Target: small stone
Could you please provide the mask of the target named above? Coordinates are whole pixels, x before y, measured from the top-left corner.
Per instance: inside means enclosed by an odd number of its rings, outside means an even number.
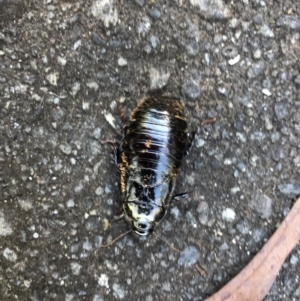
[[[188,246],[182,251],[179,259],[178,260],[178,265],[184,266],[185,267],[189,267],[195,264],[197,261],[200,255],[197,249],[193,246]]]
[[[261,57],[261,50],[260,49],[256,49],[253,55],[255,59],[260,59]]]
[[[79,263],[75,262],[72,262],[71,265],[71,269],[73,274],[75,275],[79,275],[82,268],[82,267]]]
[[[36,60],[32,60],[30,63],[30,67],[34,70],[37,71],[38,69],[37,65],[37,61]]]
[[[109,280],[108,276],[105,274],[101,274],[99,278],[98,279],[98,283],[99,285],[104,287],[109,288],[108,280]]]
[[[150,54],[152,49],[151,50],[151,46],[149,45],[145,45],[145,47],[143,49],[144,52],[148,54]]]
[[[101,134],[101,128],[97,127],[98,128],[95,128],[92,134],[92,137],[97,140],[100,140]]]
[[[97,211],[94,209],[92,209],[89,213],[90,216],[96,216],[97,215]]]
[[[243,133],[237,132],[236,135],[239,140],[243,143],[247,142],[247,138],[246,137]]]
[[[295,78],[295,83],[300,85],[300,74],[296,76],[298,77]]]
[[[272,132],[271,139],[272,143],[273,143],[277,142],[280,138],[280,133],[278,132],[274,132],[273,134]]]
[[[54,118],[54,121],[58,122],[63,118],[65,114],[63,110],[59,107],[57,107],[57,108],[53,110],[52,115],[51,113],[53,120]]]
[[[112,192],[109,185],[106,185],[104,190],[105,190],[106,195],[107,194],[110,194]]]
[[[273,151],[272,156],[275,161],[279,161],[287,157],[287,153],[285,148],[279,147],[278,147]]]
[[[115,292],[119,299],[123,299],[125,296],[125,292],[123,288],[117,283],[114,283],[112,287],[113,291]]]
[[[168,82],[170,75],[170,74],[169,70],[165,69],[162,69],[152,68],[149,70],[150,82],[150,89],[153,90],[162,89]]]
[[[264,132],[260,131],[256,131],[254,132],[250,135],[250,139],[252,140],[261,141],[265,139],[266,138],[266,134]]]
[[[257,155],[253,155],[252,157],[251,155],[250,162],[253,166],[257,166],[257,162],[259,162],[259,157]]]
[[[185,216],[187,221],[195,228],[197,228],[197,222],[195,218],[191,212],[192,211],[188,211]]]
[[[227,157],[224,161],[224,165],[231,165],[232,164],[232,160],[228,158]]]
[[[97,83],[93,81],[91,82],[86,83],[86,86],[89,87],[89,88],[95,90],[93,91],[97,91],[99,88],[99,87],[98,83]]]
[[[222,42],[223,40],[223,36],[219,34],[216,34],[213,39],[214,44],[216,44],[216,45]]]
[[[73,49],[76,50],[81,46],[82,42],[80,39],[76,41],[73,46]]]
[[[267,96],[271,96],[272,94],[269,90],[264,88],[263,90],[262,88],[262,93]]]
[[[127,60],[122,57],[121,56],[118,60],[118,65],[122,67],[123,67],[127,65]]]
[[[248,220],[244,220],[240,222],[236,225],[237,230],[243,235],[245,235],[249,233],[249,225],[247,221]]]
[[[6,221],[5,216],[3,212],[0,212],[0,236],[7,236],[12,234],[13,232],[13,230],[9,222]]]
[[[104,115],[105,118],[108,123],[114,128],[115,128],[115,119],[112,115],[111,113],[107,113],[107,111]]]
[[[103,195],[103,191],[104,192],[102,187],[100,186],[98,187],[97,187],[95,191],[96,195],[100,196]]]
[[[204,142],[206,141],[200,138],[196,135],[195,138],[195,144],[196,148],[200,148],[204,146],[206,142]]]
[[[198,85],[191,81],[184,84],[182,88],[182,93],[188,97],[186,98],[192,99],[190,100],[195,100],[200,94],[200,89],[199,85]]]
[[[114,26],[117,24],[118,20],[118,14],[114,1],[110,0],[95,0],[92,5],[91,10],[92,14],[96,19],[100,20],[104,23],[105,27],[109,27],[110,23]]]
[[[59,75],[59,73],[58,72],[55,72],[51,73],[47,75],[46,76],[47,81],[52,85],[55,86],[57,86],[57,82]]]
[[[190,41],[186,41],[185,46],[184,44],[186,51],[187,55],[192,57],[196,56],[199,52],[199,46],[197,41],[195,40],[188,40]]]
[[[168,82],[170,75],[170,73],[168,69],[163,68],[157,69],[159,68],[150,68],[149,72],[150,80],[150,89],[153,90],[159,90],[166,86]]]
[[[272,84],[270,79],[268,78],[267,78],[263,80],[262,84],[263,88],[269,90],[270,92],[272,88]]]
[[[151,35],[150,39],[150,43],[153,49],[156,49],[159,43],[159,41],[157,37],[153,35]]]
[[[109,42],[109,46],[114,49],[117,49],[122,47],[123,46],[123,42],[119,40],[113,39],[112,38]]]
[[[161,286],[161,289],[164,291],[171,292],[171,285],[169,281],[164,282]]]
[[[42,99],[38,94],[34,93],[35,94],[31,94],[33,95],[31,96],[33,100],[34,100],[38,102]]]
[[[236,28],[239,24],[239,20],[236,18],[231,18],[228,23],[228,26],[231,28]]]
[[[254,16],[253,19],[254,23],[257,25],[262,25],[264,21],[263,16],[262,14],[258,14]]]
[[[98,294],[94,295],[94,296],[92,300],[93,301],[104,301],[103,297],[99,294]],[[74,299],[72,298],[73,299],[69,301],[71,301]]]
[[[204,56],[204,61],[207,66],[211,65],[210,64],[210,57],[209,53],[205,53]]]
[[[19,199],[18,202],[20,206],[23,210],[28,211],[32,209],[33,209],[33,201],[30,199],[22,200],[24,199]]]
[[[17,255],[14,251],[7,247],[6,247],[3,252],[3,255],[5,259],[11,262],[15,262],[17,259]]]
[[[144,0],[135,0],[135,3],[142,7],[143,5],[144,7]]]
[[[291,183],[282,184],[278,185],[278,187],[279,191],[285,195],[290,198],[294,198],[300,195],[300,185],[299,183],[295,183],[291,182]]]
[[[60,66],[65,66],[67,62],[66,58],[59,56],[57,58],[58,64],[62,65]]]
[[[86,111],[87,110],[89,110],[90,104],[89,102],[85,101],[83,101],[82,104],[82,109]]]
[[[259,62],[255,63],[251,66],[249,68],[247,72],[247,75],[249,79],[255,78],[263,73],[265,69],[265,65],[264,61],[257,61]]]
[[[72,199],[71,199],[67,201],[66,206],[69,208],[71,208],[75,206],[74,200]]]
[[[170,211],[170,214],[174,216],[175,219],[178,219],[180,215],[180,212],[178,208],[177,207],[173,207]]]
[[[271,29],[267,24],[265,24],[260,28],[259,32],[262,36],[267,37],[273,38],[274,37],[274,33]]]
[[[78,14],[73,15],[71,18],[70,16],[69,22],[72,24],[76,23],[77,21],[78,23],[79,18]]]
[[[272,215],[272,203],[273,203],[272,199],[267,196],[268,195],[257,193],[255,193],[253,198],[250,203],[250,207],[254,210],[258,212],[261,216],[261,218],[266,219],[270,218]]]
[[[240,190],[241,189],[237,186],[230,189],[230,190],[232,194],[235,194],[239,192]]]
[[[279,18],[276,24],[278,26],[286,26],[292,29],[300,29],[300,19],[299,19],[294,16],[290,15],[283,15],[283,16]]]
[[[99,235],[98,235],[94,237],[94,242],[95,246],[97,249],[100,248],[102,243],[103,237]]]
[[[188,79],[186,79],[182,87],[182,94],[190,100],[195,100],[200,94],[200,81],[201,77],[200,76],[196,70],[192,70],[190,75]]]
[[[156,8],[149,10],[148,13],[152,19],[153,18],[155,20],[160,19],[161,15],[161,12],[157,9]]]
[[[251,99],[248,97],[246,96],[242,98],[242,104],[248,108],[253,108],[253,105]]]
[[[209,221],[209,213],[210,213],[208,204],[206,203],[208,202],[201,201],[198,205],[196,210],[199,215],[198,214],[198,219],[202,226],[203,225],[207,225]]]
[[[91,35],[91,39],[95,44],[100,46],[105,47],[107,46],[107,42],[98,35],[97,33],[93,32]]]
[[[22,82],[26,84],[32,85],[38,80],[38,76],[34,75],[26,75],[22,78]],[[1,83],[1,79],[0,77],[0,81]]]
[[[296,265],[298,263],[299,259],[296,255],[293,254],[290,259],[290,263],[293,265]]]
[[[285,102],[277,102],[275,105],[275,114],[278,120],[281,120],[285,118],[289,115],[288,106],[289,105]]]
[[[222,20],[230,18],[232,14],[230,10],[224,3],[222,0],[200,0],[202,1],[196,0],[190,0],[191,5],[192,5],[200,9],[200,14],[207,18],[217,20]]]
[[[64,143],[66,144],[61,144],[59,147],[60,149],[63,153],[68,155],[71,154],[72,150],[72,147],[68,144]]]
[[[230,208],[226,208],[226,209],[222,211],[222,219],[228,222],[232,222],[235,219],[236,215],[235,211],[234,210]]]
[[[71,95],[74,97],[76,96],[80,89],[80,82],[75,82],[72,87],[71,91]]]
[[[91,250],[93,246],[91,242],[87,241],[86,240],[83,244],[83,249],[87,251],[90,251]]]
[[[229,65],[234,65],[240,61],[240,55],[237,55],[236,57],[228,61]]]
[[[219,93],[225,96],[228,96],[228,92],[226,88],[224,87],[218,87],[217,90]]]
[[[297,156],[293,159],[293,161],[294,165],[298,167],[300,167],[300,155],[299,155]]]
[[[265,126],[267,130],[272,130],[273,128],[272,122],[271,122],[269,118],[266,118],[265,122]]]
[[[240,162],[237,164],[237,168],[242,172],[245,172],[247,170],[247,166],[245,162]]]
[[[151,28],[151,24],[150,20],[148,16],[143,16],[142,19],[138,25],[137,30],[138,30],[138,34],[143,37],[145,37],[150,30]]]

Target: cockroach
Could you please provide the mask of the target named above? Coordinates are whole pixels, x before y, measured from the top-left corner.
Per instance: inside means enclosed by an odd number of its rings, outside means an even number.
[[[123,205],[123,214],[119,217],[125,217],[131,228],[131,229],[103,247],[108,246],[121,237],[132,231],[139,235],[144,236],[149,235],[166,215],[172,201],[176,198],[186,197],[187,193],[174,196],[174,192],[177,174],[183,157],[192,141],[189,137],[183,104],[177,99],[165,96],[152,96],[142,100],[140,104],[134,109],[130,117],[129,123],[124,127],[122,141],[120,145],[115,145],[115,161],[120,172],[120,180]]]

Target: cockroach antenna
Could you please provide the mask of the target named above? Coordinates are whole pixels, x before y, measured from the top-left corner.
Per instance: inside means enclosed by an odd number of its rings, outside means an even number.
[[[121,238],[125,236],[131,232],[132,232],[132,229],[131,229],[126,232],[120,235],[116,238],[108,243],[100,246],[102,247],[100,248],[104,248],[108,247],[114,243]]]
[[[177,252],[181,253],[182,251],[176,248],[163,237],[155,232],[154,230],[153,233],[162,240],[172,249]]]

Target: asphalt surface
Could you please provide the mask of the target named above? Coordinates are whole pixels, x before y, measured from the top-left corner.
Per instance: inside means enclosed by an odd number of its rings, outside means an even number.
[[[94,300],[201,300],[213,294],[239,272],[255,255],[287,214],[300,190],[300,93],[300,1],[223,1],[219,0],[159,1],[110,1],[0,0],[0,234],[0,300]],[[196,129],[197,133],[189,154],[184,160],[178,177],[177,192],[190,191],[189,200],[174,203],[170,213],[156,231],[182,252],[178,254],[156,236],[140,239],[131,233],[105,250],[99,247],[129,229],[123,219],[108,226],[113,216],[120,213],[121,203],[118,171],[110,161],[111,148],[100,144],[99,140],[114,139],[124,125],[122,115],[128,116],[142,98],[154,93],[176,96],[183,101],[190,130]],[[300,300],[300,251],[299,244],[286,261],[265,301]],[[200,126],[201,122],[215,117],[217,122]]]

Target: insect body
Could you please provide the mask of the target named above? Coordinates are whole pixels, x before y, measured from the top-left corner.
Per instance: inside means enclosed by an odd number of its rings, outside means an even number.
[[[131,225],[133,231],[140,235],[147,235],[152,232],[154,228],[163,218],[167,212],[169,206],[172,199],[175,186],[176,177],[181,163],[182,158],[186,150],[187,140],[187,125],[183,107],[180,101],[171,97],[161,96],[153,96],[143,100],[132,113],[130,119],[129,123],[124,129],[124,133],[122,143],[118,152],[118,164],[120,171],[124,215],[126,219]]]

